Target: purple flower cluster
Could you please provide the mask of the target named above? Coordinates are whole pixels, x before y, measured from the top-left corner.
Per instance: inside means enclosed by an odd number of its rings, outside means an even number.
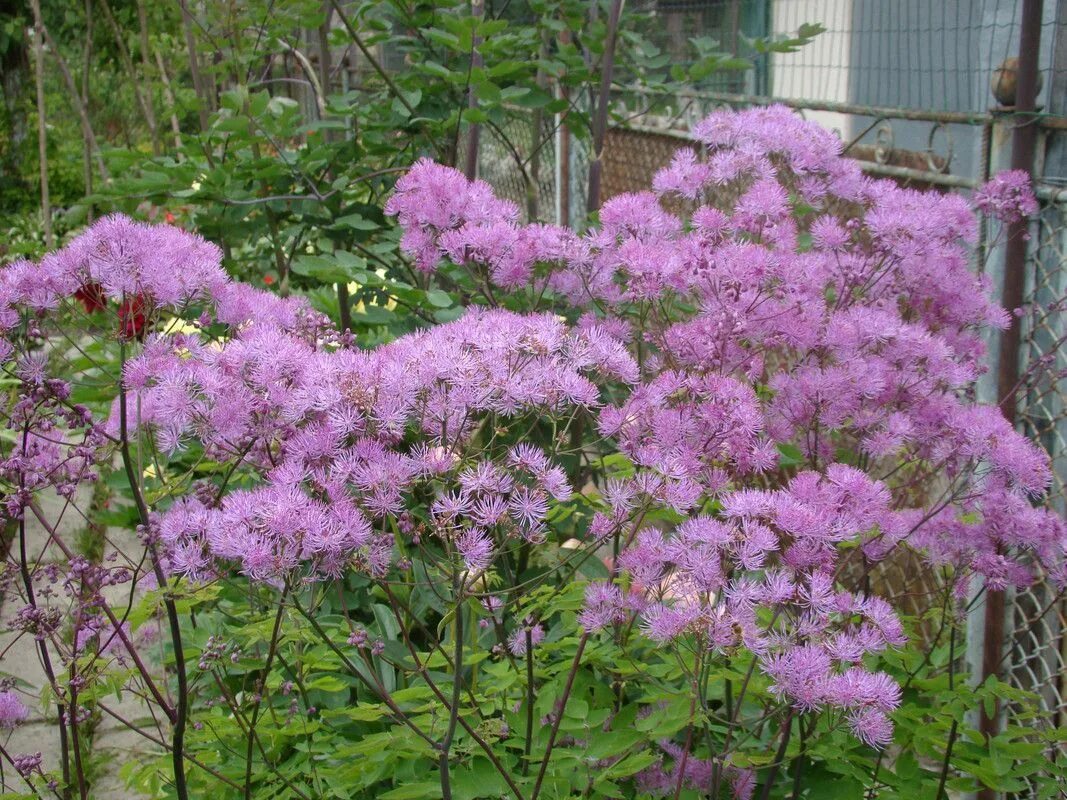
[[[972,404],[966,390],[984,369],[983,330],[1006,325],[1007,315],[987,298],[985,282],[968,270],[969,246],[977,233],[974,215],[959,196],[922,193],[865,177],[856,164],[839,156],[836,139],[781,107],[736,112],[717,112],[693,129],[693,137],[707,146],[706,155],[684,150],[653,180],[656,191],[616,196],[600,209],[600,227],[582,235],[538,225],[530,280],[576,306],[607,310],[600,325],[621,340],[646,349],[641,383],[621,406],[609,406],[600,413],[600,430],[649,475],[639,476],[628,490],[631,498],[649,494],[682,512],[746,474],[760,474],[777,466],[779,445],[796,445],[810,465],[830,464],[842,446],[864,454],[874,466],[872,474],[889,474],[901,460],[927,466],[923,474],[952,478],[952,490],[934,525],[885,525],[866,550],[879,557],[903,538],[913,538],[937,560],[1002,580],[1006,572],[995,555],[1012,561],[1011,580],[1026,582],[1027,570],[1007,553],[1033,548],[1046,569],[1063,577],[1063,521],[1038,509],[1021,515],[1029,537],[975,511],[983,507],[1021,508],[1049,484],[1047,457],[1011,429],[996,409]],[[447,258],[493,276],[499,261],[473,244],[489,226],[513,228],[512,238],[527,232],[510,212],[479,222],[490,203],[481,184],[464,191],[462,174],[422,161],[399,186],[391,206],[407,232],[418,219],[422,252],[437,247],[427,265]],[[1035,210],[1029,189],[1011,174],[998,177],[975,198],[978,205],[1011,203],[1020,214]],[[658,195],[688,202],[689,221],[664,210]],[[968,535],[961,539],[944,527],[951,516]],[[449,192],[430,192],[424,187],[445,183]],[[918,497],[924,514],[935,500]]]
[[[5,332],[24,324],[31,331],[46,311],[65,310],[84,315],[114,309],[120,318],[119,335],[139,338],[161,312],[181,313],[204,305],[214,311],[214,319],[228,325],[268,325],[290,330],[315,322],[322,324],[303,299],[282,299],[272,294],[230,281],[221,265],[221,249],[200,237],[173,226],[139,223],[119,214],[101,219],[61,249],[46,256],[39,262],[19,260],[0,269],[0,331]],[[1,355],[5,360],[11,355],[11,344],[5,338]],[[206,312],[201,322],[210,323],[213,317]]]
[[[15,754],[12,758],[12,763],[16,771],[23,777],[28,778],[35,773],[40,771],[43,760],[42,754],[40,751],[30,754]]]
[[[11,690],[0,691],[0,729],[12,729],[23,723],[29,717],[29,711],[15,692]]]
[[[998,173],[975,193],[974,202],[979,210],[1005,223],[1011,223],[1036,214],[1038,210],[1038,204],[1033,194],[1029,175],[1020,169]]]
[[[961,593],[974,574],[996,587],[1028,584],[1037,568],[1064,582],[1067,530],[1061,518],[1032,504],[1050,482],[1048,460],[1040,450],[1014,431],[995,408],[974,405],[967,390],[984,369],[983,331],[1007,325],[1007,315],[987,297],[985,282],[967,266],[977,227],[972,210],[956,195],[926,194],[869,178],[840,154],[838,140],[781,107],[713,114],[692,131],[706,151],[683,150],[653,180],[654,191],[614,196],[599,211],[599,227],[580,235],[552,226],[520,226],[513,207],[482,221],[486,189],[439,165],[421,161],[399,187],[390,207],[406,231],[403,246],[427,270],[446,259],[507,290],[520,280],[580,310],[596,307],[601,325],[638,352],[641,379],[624,401],[601,409],[598,428],[633,462],[634,473],[599,486],[604,506],[589,530],[593,537],[619,536],[624,545],[616,583],[589,586],[580,624],[593,631],[639,617],[647,636],[662,643],[693,636],[717,653],[743,645],[756,655],[781,697],[801,710],[840,708],[857,736],[874,746],[887,743],[900,691],[886,674],[866,672],[861,658],[905,641],[894,612],[882,599],[842,589],[840,547],[855,542],[869,562],[883,559],[898,545],[920,549],[933,564],[953,566]],[[1036,205],[1025,181],[1010,172],[997,177],[974,197],[977,209],[1007,220],[1034,213]],[[643,523],[649,509],[664,506],[688,518],[671,532]],[[778,456],[782,448],[796,450],[809,471],[793,473]],[[837,462],[844,450],[862,458],[866,472]],[[705,513],[710,498],[721,511]]]
[[[1032,504],[1050,482],[1048,459],[991,408],[973,404],[968,390],[983,368],[983,335],[1007,321],[968,266],[975,216],[958,196],[925,194],[865,177],[832,137],[780,107],[713,114],[692,132],[705,151],[682,151],[645,192],[616,196],[599,209],[599,226],[580,234],[554,226],[518,224],[518,209],[454,170],[423,160],[399,181],[387,208],[403,227],[402,249],[428,274],[446,260],[467,271],[491,307],[510,290],[527,289],[509,308],[472,306],[462,318],[359,351],[300,300],[283,299],[226,279],[217,248],[185,232],[109,217],[39,264],[19,262],[0,271],[0,354],[23,388],[8,426],[26,434],[0,464],[10,514],[22,513],[34,491],[52,485],[66,492],[90,476],[100,448],[123,434],[150,436],[165,455],[195,443],[208,458],[241,472],[242,481],[200,484],[154,516],[148,533],[173,571],[203,580],[235,566],[255,580],[275,583],[358,570],[378,579],[403,566],[396,548],[431,536],[471,587],[510,545],[528,551],[549,538],[552,509],[579,487],[596,510],[589,527],[590,548],[612,537],[619,543],[611,581],[589,586],[579,622],[589,632],[633,623],[655,643],[697,642],[714,658],[747,648],[773,683],[772,693],[798,710],[836,709],[863,742],[887,744],[900,690],[887,675],[864,668],[864,657],[904,643],[902,627],[888,602],[845,584],[843,551],[850,548],[871,564],[906,546],[953,570],[961,592],[974,575],[994,586],[1026,584],[1039,569],[1064,582],[1067,530],[1061,518]],[[118,314],[120,339],[138,341],[123,369],[123,391],[106,426],[66,403],[68,386],[46,377],[46,362],[32,351],[50,311]],[[558,459],[567,450],[611,455],[623,468],[573,488]],[[1010,175],[977,195],[976,204],[992,213],[1029,213],[1033,199]],[[514,625],[507,646],[514,655],[542,639],[544,628],[532,621]],[[535,447],[523,433],[549,426],[557,440]],[[733,775],[739,797],[751,793],[750,772]],[[50,622],[24,614],[23,629],[36,631]]]
[[[542,537],[549,502],[567,499],[571,490],[562,471],[534,446],[518,446],[499,461],[478,460],[468,452],[469,440],[486,418],[550,417],[600,405],[596,379],[635,380],[636,367],[624,346],[595,325],[572,330],[552,315],[523,316],[505,311],[471,311],[459,321],[407,336],[372,353],[329,349],[274,328],[241,330],[219,347],[179,337],[152,340],[126,370],[140,408],[139,425],[150,428],[168,448],[194,437],[221,460],[239,458],[264,475],[264,486],[229,493],[220,503],[191,496],[181,500],[159,518],[159,534],[171,555],[173,569],[197,576],[209,575],[213,559],[237,560],[251,577],[274,580],[311,561],[321,573],[336,574],[351,565],[380,576],[390,565],[393,535],[375,522],[401,515],[407,495],[422,485],[437,493],[431,513],[433,528],[474,571],[486,569],[501,538],[516,536],[532,542]]]
[[[638,773],[635,783],[641,792],[660,797],[673,797],[679,785],[701,793],[710,793],[716,784],[716,769],[718,765],[714,759],[701,759],[685,752],[681,747],[667,739],[659,743],[663,751],[673,759],[673,765],[669,768],[664,767],[662,761]],[[728,764],[723,772],[728,783],[734,800],[751,800],[756,790],[756,771],[750,768],[739,768]]]
[[[66,381],[47,376],[47,358],[39,352],[27,352],[7,367],[7,374],[15,379],[17,395],[6,411],[5,423],[15,445],[0,452],[0,501],[3,513],[10,519],[22,518],[25,510],[36,494],[48,489],[69,500],[83,481],[95,480],[98,452],[107,440],[102,427],[95,423],[86,407],[70,403],[70,384]],[[0,345],[9,344],[0,336]]]
[[[589,587],[581,622],[588,631],[625,620],[635,612],[647,637],[662,643],[693,637],[713,653],[726,654],[742,645],[754,654],[775,684],[774,691],[803,711],[829,706],[846,709],[855,734],[871,744],[884,744],[889,725],[886,714],[899,704],[899,690],[888,676],[863,670],[862,657],[905,643],[904,633],[894,612],[883,599],[837,589],[834,572],[839,563],[840,545],[882,525],[894,528],[902,524],[891,509],[889,491],[852,467],[833,463],[823,476],[813,471],[801,472],[783,490],[740,490],[722,495],[722,516],[691,516],[670,535],[653,528],[642,528],[619,561],[638,597],[625,598],[616,585],[600,584]]]

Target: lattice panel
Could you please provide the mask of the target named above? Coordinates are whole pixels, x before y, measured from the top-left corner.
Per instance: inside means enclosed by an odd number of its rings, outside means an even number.
[[[687,146],[688,142],[675,136],[616,128],[607,132],[604,151],[603,194],[605,199],[621,193],[642,191],[650,188],[656,172],[669,164],[673,155],[680,147]]]

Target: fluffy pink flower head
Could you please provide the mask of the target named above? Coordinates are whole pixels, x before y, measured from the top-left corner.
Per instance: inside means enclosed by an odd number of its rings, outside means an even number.
[[[1036,214],[1039,207],[1033,192],[1029,175],[1021,170],[1002,171],[980,187],[975,193],[973,200],[975,206],[978,210],[995,218],[1004,223],[1011,223]]]
[[[0,728],[12,729],[23,723],[29,716],[29,711],[15,692],[11,690],[0,691]]]

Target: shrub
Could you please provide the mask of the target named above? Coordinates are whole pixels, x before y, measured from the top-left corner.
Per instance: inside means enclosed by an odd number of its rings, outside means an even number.
[[[140,787],[189,797],[186,781],[222,796],[353,797],[781,796],[786,785],[822,796],[1000,786],[1046,771],[1037,734],[1004,733],[1009,770],[987,770],[981,742],[959,735],[972,703],[1026,699],[993,682],[975,689],[958,674],[957,624],[977,591],[1064,579],[1065,524],[1034,503],[1049,483],[1048,459],[993,408],[975,404],[971,386],[983,369],[983,335],[1007,322],[969,266],[976,219],[960,196],[924,194],[864,176],[832,136],[779,108],[713,114],[693,131],[707,152],[680,151],[649,192],[613,197],[587,232],[518,223],[518,209],[452,169],[422,160],[399,182],[388,206],[427,288],[467,301],[465,315],[362,351],[299,298],[284,299],[226,278],[218,249],[191,233],[111,216],[38,264],[18,262],[0,272],[6,368],[15,386],[2,469],[8,515],[55,528],[34,497],[49,486],[68,498],[117,454],[147,558],[96,566],[74,557],[62,578],[24,568],[8,582],[27,604],[18,617],[25,632],[57,641],[39,586],[58,580],[67,594],[74,634],[48,678],[75,740],[80,711],[123,685],[154,699],[167,719],[171,761],[130,769]],[[878,567],[910,553],[941,579],[923,620],[905,615]],[[174,689],[159,688],[137,639],[159,614],[167,621]],[[989,184],[979,202],[1005,217],[1031,211],[1029,190],[1011,177]],[[103,587],[134,583],[159,587],[124,614],[108,605]]]

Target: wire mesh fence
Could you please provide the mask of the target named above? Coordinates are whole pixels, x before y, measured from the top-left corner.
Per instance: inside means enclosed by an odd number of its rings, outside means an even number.
[[[1047,450],[1053,460],[1054,478],[1051,494],[1053,503],[1063,512],[1067,503],[1067,401],[1064,371],[1067,367],[1067,352],[1060,346],[1067,331],[1067,324],[1062,307],[1067,294],[1067,213],[1061,203],[1045,203],[1037,222],[1031,241],[1022,362],[1028,367],[1020,418],[1025,430]]]
[[[509,116],[505,123],[484,130],[479,147],[479,176],[490,183],[499,195],[513,202],[521,209],[526,221],[555,220],[558,214],[557,175],[557,149],[554,137],[558,128],[554,116],[516,112]]]
[[[642,33],[678,64],[693,63],[700,45],[714,44],[722,52],[751,59],[750,70],[716,73],[704,79],[697,88],[741,93],[828,100],[848,99],[861,104],[944,111],[982,111],[989,107],[989,89],[1003,60],[1014,55],[1022,17],[1018,0],[783,0],[637,0],[628,5],[628,13],[647,15]],[[826,31],[797,53],[764,55],[751,47],[754,38],[785,38],[810,22],[822,25]],[[1051,53],[1055,45],[1056,23],[1055,3],[1046,3],[1048,9],[1042,24],[1042,51]],[[1049,62],[1046,87],[1053,85],[1067,67],[1054,59]]]
[[[1023,345],[1020,357],[1025,376],[1019,405],[1019,422],[1023,430],[1046,450],[1052,462],[1053,476],[1047,502],[1062,513],[1067,509],[1067,354],[1062,346],[1067,329],[1063,308],[1067,300],[1067,211],[1062,203],[1046,200],[1032,230],[1028,266]],[[1035,694],[1041,712],[1038,723],[1050,726],[1067,725],[1067,604],[1063,592],[1047,584],[1037,584],[1029,588],[1015,591],[1008,604],[1007,639],[1004,661],[1007,680],[1014,686]],[[1062,746],[1048,757],[1067,758],[1067,746]]]

